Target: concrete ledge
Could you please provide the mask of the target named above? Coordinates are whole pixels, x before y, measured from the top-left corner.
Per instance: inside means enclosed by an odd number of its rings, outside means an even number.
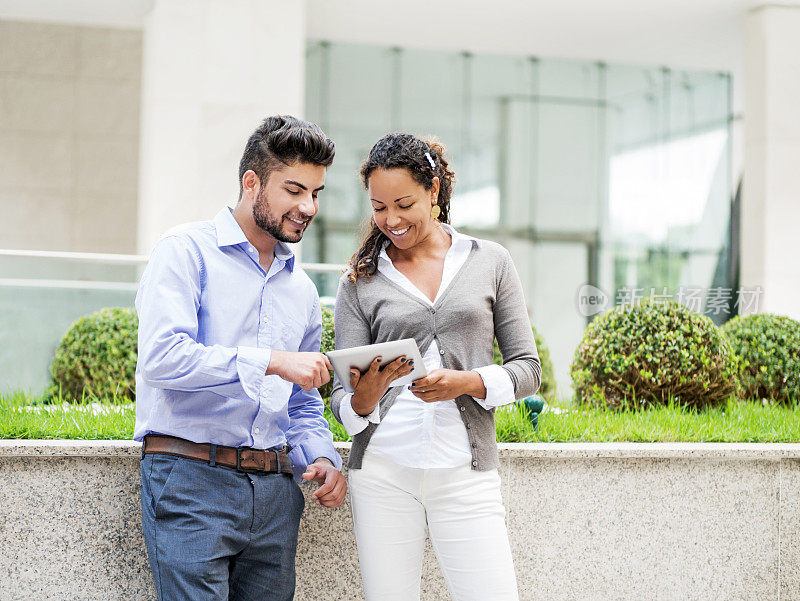
[[[744,460],[761,459],[800,458],[800,443],[619,443],[529,443],[497,444],[502,459],[517,458],[623,458],[627,459],[646,458],[687,458],[706,459],[719,458]],[[0,440],[0,457],[43,456],[55,457],[62,456],[80,457],[103,456],[140,456],[141,443],[125,440]],[[349,453],[350,443],[333,443],[342,455]]]
[[[539,601],[614,600],[800,600],[800,444],[546,443],[500,445],[502,488],[522,599]],[[0,599],[5,601],[37,599],[70,600],[151,600],[155,597],[140,531],[139,498],[139,444],[129,441],[28,441],[0,440]],[[363,599],[348,506],[331,512],[309,502],[300,530],[297,601]],[[428,548],[423,578],[423,600],[449,599],[433,555]],[[350,446],[343,443],[338,447],[345,458]]]

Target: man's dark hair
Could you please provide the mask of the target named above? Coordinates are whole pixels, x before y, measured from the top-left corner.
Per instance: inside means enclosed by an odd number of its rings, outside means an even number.
[[[270,173],[281,165],[289,166],[298,161],[326,167],[330,166],[334,158],[335,150],[334,142],[328,138],[318,125],[287,115],[267,117],[249,138],[240,162],[239,173],[240,197],[242,193],[242,179],[245,172],[251,170],[257,174],[263,187]]]

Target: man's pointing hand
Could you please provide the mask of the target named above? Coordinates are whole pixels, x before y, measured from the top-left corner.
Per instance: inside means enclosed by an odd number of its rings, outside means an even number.
[[[330,372],[333,368],[328,358],[324,354],[316,352],[292,352],[272,350],[269,364],[265,375],[277,375],[286,380],[296,384],[305,390],[309,390],[320,387],[330,381]]]

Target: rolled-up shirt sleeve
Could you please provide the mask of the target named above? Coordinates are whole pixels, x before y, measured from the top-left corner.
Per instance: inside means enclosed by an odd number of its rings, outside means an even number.
[[[474,400],[485,409],[489,409],[511,403],[515,401],[514,394],[514,386],[510,376],[507,371],[500,366],[493,364],[471,370],[478,373],[481,377],[486,389],[486,399],[481,399],[475,398]]]
[[[339,417],[348,434],[354,436],[362,431],[371,423],[380,424],[379,405],[376,405],[372,412],[366,416],[362,416],[356,413],[352,406],[352,393],[348,393],[340,399],[339,408]]]
[[[312,462],[323,457],[329,459],[337,469],[341,469],[342,459],[333,445],[333,438],[324,415],[324,404],[318,391],[314,389],[306,391],[294,383],[288,405],[289,427],[286,433],[287,442],[292,448],[289,454],[297,476]],[[299,352],[319,352],[322,332],[321,310],[317,299],[310,319],[299,348]]]
[[[200,256],[192,251],[188,243],[176,236],[166,236],[156,245],[141,280],[135,306],[139,317],[138,342],[138,367],[145,382],[152,387],[188,392],[197,391],[209,391],[227,397],[257,399],[270,358],[270,350],[247,347],[228,347],[220,345],[204,345],[198,342],[198,313],[202,286],[203,266]]]

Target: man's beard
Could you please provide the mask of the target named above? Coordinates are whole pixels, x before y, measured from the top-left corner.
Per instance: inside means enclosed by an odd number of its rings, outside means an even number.
[[[304,229],[296,233],[291,233],[283,230],[283,225],[284,215],[276,218],[271,213],[269,204],[262,190],[253,206],[253,215],[256,225],[280,242],[291,243],[299,242],[303,237]]]

